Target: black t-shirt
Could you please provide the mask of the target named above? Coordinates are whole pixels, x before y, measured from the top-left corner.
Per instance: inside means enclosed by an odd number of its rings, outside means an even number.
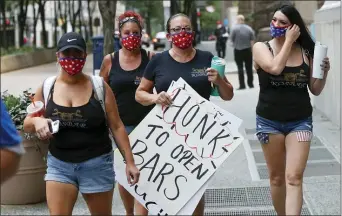
[[[210,95],[211,91],[211,85],[208,79],[206,71],[207,68],[210,67],[213,56],[214,55],[209,52],[196,49],[196,53],[193,59],[188,62],[184,63],[180,63],[175,60],[170,56],[169,51],[165,51],[154,56],[147,66],[145,70],[144,76],[145,78],[154,82],[157,92],[167,91],[172,81],[177,81],[181,77],[200,95],[204,98],[209,100]]]
[[[134,126],[140,123],[143,119],[151,110],[154,106],[144,106],[139,103],[135,101],[135,94],[136,90],[139,85],[144,72],[144,70],[149,61],[148,53],[143,49],[141,49],[141,64],[135,69],[130,71],[126,71],[121,68],[119,61],[119,51],[115,52],[114,57],[112,57],[112,65],[111,70],[109,76],[109,84],[112,90],[115,95],[119,113],[121,119],[124,125],[129,126]]]

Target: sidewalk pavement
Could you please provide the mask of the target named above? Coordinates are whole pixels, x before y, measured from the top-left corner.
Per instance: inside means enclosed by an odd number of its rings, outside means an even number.
[[[255,88],[243,90],[235,90],[235,95],[232,101],[226,102],[212,96],[211,101],[242,119],[243,123],[240,131],[246,139],[223,164],[214,175],[206,192],[206,215],[275,215],[270,196],[268,174],[260,145],[253,134],[255,130],[255,109],[258,98],[258,80],[255,74],[254,84]],[[340,215],[340,144],[341,140],[340,128],[333,124],[317,110],[314,110],[313,117],[314,123],[314,139],[312,143],[308,164],[305,172],[304,185],[304,201],[302,214],[307,215]],[[1,75],[1,91],[8,89],[10,93],[17,93],[30,87],[34,89],[46,78],[57,73],[56,63],[52,63],[8,73]],[[49,214],[46,203],[15,206],[1,205],[1,215],[45,215]],[[125,212],[116,187],[114,194],[113,207],[113,214],[124,216]],[[73,212],[74,215],[90,215],[83,198],[80,194]],[[234,87],[238,88],[238,75],[233,73],[227,73],[227,77]],[[92,55],[89,55],[85,70],[92,71]]]

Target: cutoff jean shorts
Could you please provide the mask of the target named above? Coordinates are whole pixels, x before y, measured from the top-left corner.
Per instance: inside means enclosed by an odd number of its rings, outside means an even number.
[[[312,118],[311,116],[307,118],[301,120],[288,122],[282,122],[270,120],[257,115],[256,118],[256,135],[261,144],[267,144],[269,141],[269,134],[282,134],[286,136],[291,133],[296,133],[297,139],[300,142],[310,142],[312,137],[313,126],[312,122]]]
[[[109,191],[113,189],[115,185],[115,175],[113,166],[114,152],[112,151],[102,155],[88,160],[80,163],[75,163],[65,162],[60,160],[55,157],[49,152],[47,158],[47,172],[45,176],[45,181],[53,181],[62,183],[71,184],[77,187],[81,193],[87,194],[88,193],[96,193],[105,192]]]

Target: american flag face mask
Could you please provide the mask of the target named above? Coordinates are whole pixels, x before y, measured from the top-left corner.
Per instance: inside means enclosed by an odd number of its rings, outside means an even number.
[[[275,26],[275,23],[274,25],[273,20],[270,24],[270,31],[271,35],[273,38],[280,37],[284,36],[286,32],[289,27],[290,26],[281,27]]]

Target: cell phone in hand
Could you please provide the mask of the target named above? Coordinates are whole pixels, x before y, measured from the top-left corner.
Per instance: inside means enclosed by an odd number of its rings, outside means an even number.
[[[49,123],[49,128],[51,133],[54,134],[58,132],[59,130],[59,125],[60,121],[58,120],[55,121],[51,123]]]

